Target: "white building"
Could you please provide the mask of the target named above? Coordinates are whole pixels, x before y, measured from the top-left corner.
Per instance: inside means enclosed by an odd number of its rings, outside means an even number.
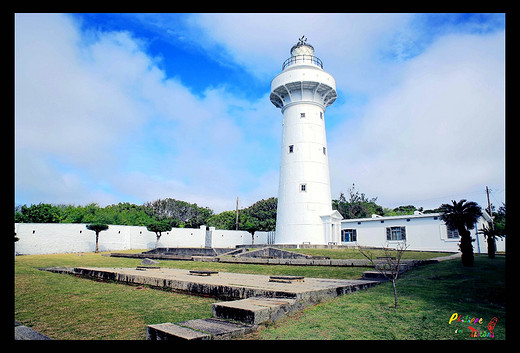
[[[323,69],[323,65],[320,59],[314,56],[314,48],[302,38],[291,49],[291,57],[282,64],[282,72],[272,80],[270,99],[275,106],[281,109],[283,116],[282,124],[283,128],[276,228],[276,244],[299,244],[303,243],[324,244],[338,240],[340,236],[340,225],[341,215],[336,211],[332,211],[328,157],[325,126],[325,110],[337,97],[335,79]]]
[[[357,245],[373,247],[394,247],[400,243],[406,243],[409,250],[458,252],[460,240],[458,231],[449,229],[441,219],[439,213],[422,214],[416,211],[414,215],[407,215],[383,217],[374,215],[370,218],[341,220],[341,238],[337,244],[346,245]],[[482,234],[478,234],[478,230],[483,229],[484,220],[480,217],[471,233],[473,240],[474,253],[487,253],[487,242]],[[504,239],[497,239],[496,244],[497,251],[505,251],[505,243]]]

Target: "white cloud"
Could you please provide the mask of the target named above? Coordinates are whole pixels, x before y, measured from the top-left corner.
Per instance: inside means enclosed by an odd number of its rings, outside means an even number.
[[[212,207],[223,207],[225,199],[233,199],[239,188],[246,192],[250,187],[244,180],[254,183],[265,171],[253,175],[248,169],[259,141],[266,137],[255,131],[254,126],[269,130],[269,125],[260,120],[252,125],[241,122],[271,103],[252,103],[235,97],[223,88],[208,89],[201,97],[194,95],[177,80],[167,78],[137,40],[126,32],[91,32],[81,35],[77,26],[66,15],[16,15],[15,128],[15,161],[17,202],[43,202],[78,203],[91,202],[94,196],[101,203],[128,198],[138,203],[168,197],[195,202]]]
[[[355,182],[366,195],[378,196],[381,203],[390,206],[452,193],[458,194],[481,188],[488,184],[504,186],[505,157],[505,139],[504,32],[486,36],[458,35],[442,37],[421,55],[409,61],[400,85],[369,103],[364,114],[357,120],[348,121],[329,134],[329,144],[331,164],[335,165],[332,174],[335,195]],[[430,206],[436,207],[439,203]]]
[[[122,84],[113,79],[118,70],[111,70],[112,76],[94,70],[106,64],[106,60],[96,61],[95,57],[88,63],[84,63],[85,51],[95,54],[96,48],[82,47],[74,25],[67,17],[56,15],[16,15],[16,29],[15,111],[16,148],[29,148],[40,153],[50,153],[59,154],[69,162],[92,166],[109,162],[114,163],[111,155],[103,152],[119,143],[129,127],[134,127],[143,121],[143,113],[139,104],[121,90]]]
[[[195,39],[202,48],[207,47],[214,56],[215,48],[219,48],[221,63],[230,62],[241,65],[253,75],[264,80],[270,80],[280,71],[283,61],[290,57],[290,48],[304,34],[315,49],[315,55],[322,59],[325,69],[335,76],[339,88],[367,92],[375,87],[381,86],[381,75],[385,75],[387,82],[393,73],[381,62],[381,46],[388,52],[396,52],[398,48],[386,48],[386,42],[391,42],[397,45],[395,38],[400,35],[399,43],[409,42],[409,36],[403,34],[404,28],[408,23],[411,14],[320,14],[305,13],[301,14],[201,14],[193,15],[190,22],[194,28],[203,32]]]
[[[210,88],[196,96],[177,79],[168,77],[158,67],[158,60],[148,55],[146,45],[128,32],[82,32],[69,16],[46,14],[16,14],[15,19],[15,167],[17,202],[110,203],[128,200],[137,203],[172,197],[211,207],[217,212],[232,208],[237,195],[245,205],[277,194],[282,115],[269,101],[267,83],[265,95],[254,102],[236,96],[223,86]],[[292,44],[304,33],[337,82],[340,99],[327,111],[329,141],[331,175],[334,197],[354,182],[369,196],[378,196],[383,204],[438,195],[488,183],[504,184],[504,34],[485,36],[449,36],[440,38],[426,51],[410,60],[409,53],[416,35],[409,27],[410,14],[342,14],[204,14],[190,16],[190,28],[179,28],[178,34],[227,65],[239,64],[262,82],[268,82],[279,72]],[[161,16],[157,25],[163,27],[169,16]]]

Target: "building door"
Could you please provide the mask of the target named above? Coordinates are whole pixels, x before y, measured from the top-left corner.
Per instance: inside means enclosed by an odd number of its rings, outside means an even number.
[[[211,248],[212,246],[212,230],[206,230],[205,241],[205,248]]]

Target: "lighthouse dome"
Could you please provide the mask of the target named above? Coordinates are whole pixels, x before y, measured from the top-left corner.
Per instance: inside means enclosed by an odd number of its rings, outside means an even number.
[[[314,55],[314,50],[313,46],[302,41],[299,41],[298,43],[294,45],[291,49],[291,56],[309,55],[312,56]]]
[[[298,66],[305,65],[310,65],[317,66],[323,69],[323,65],[320,59],[314,56],[314,50],[313,46],[307,43],[307,39],[304,35],[298,40],[297,44],[293,45],[290,51],[292,56],[284,62],[282,66],[282,70],[284,70],[288,67],[292,65]]]

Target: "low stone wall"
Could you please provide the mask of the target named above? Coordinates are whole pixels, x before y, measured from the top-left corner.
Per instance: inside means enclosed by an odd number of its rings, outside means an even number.
[[[218,262],[229,263],[265,264],[276,265],[285,265],[308,266],[326,266],[349,267],[371,267],[385,265],[387,262],[383,260],[375,260],[373,265],[368,259],[334,259],[292,258],[271,258],[249,257],[239,256],[233,257],[223,256],[218,258]],[[437,260],[401,260],[401,266],[404,267],[411,268],[420,265],[438,262]],[[196,261],[205,261],[202,259],[193,259]]]
[[[235,257],[248,258],[261,258],[272,259],[270,258],[277,259],[308,259],[313,257],[308,255],[307,255],[289,251],[283,250],[273,247],[263,247],[263,248],[251,251],[243,252],[239,254],[235,255]]]
[[[145,255],[149,254],[160,255],[167,255],[190,256],[217,256],[228,252],[234,249],[232,248],[174,248],[165,247],[161,248],[157,248],[141,253]]]
[[[362,259],[329,259],[295,258],[271,258],[249,257],[229,257],[219,257],[219,262],[230,263],[248,263],[282,265],[318,266],[329,266],[352,267],[373,267],[368,260]]]

